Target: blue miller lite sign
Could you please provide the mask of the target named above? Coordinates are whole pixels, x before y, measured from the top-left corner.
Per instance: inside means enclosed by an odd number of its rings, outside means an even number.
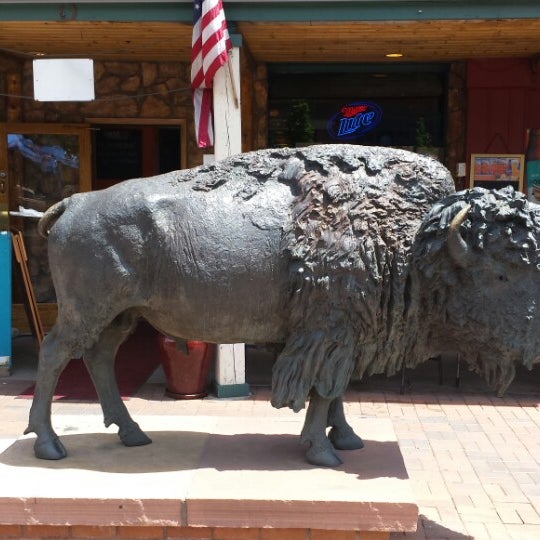
[[[382,110],[376,103],[365,101],[348,104],[342,107],[339,112],[332,116],[327,123],[327,131],[332,138],[343,140],[353,139],[358,137],[371,130],[379,124],[382,118]]]

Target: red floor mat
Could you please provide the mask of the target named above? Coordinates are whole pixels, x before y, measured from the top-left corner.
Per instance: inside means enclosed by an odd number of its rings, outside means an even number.
[[[145,323],[140,323],[136,330],[119,348],[115,362],[116,377],[121,396],[127,398],[133,395],[155,370],[160,363],[157,339],[157,332],[149,325]],[[62,373],[55,390],[54,400],[66,400],[97,401],[97,393],[82,359],[72,359]],[[35,385],[32,385],[19,395],[20,398],[33,398]]]

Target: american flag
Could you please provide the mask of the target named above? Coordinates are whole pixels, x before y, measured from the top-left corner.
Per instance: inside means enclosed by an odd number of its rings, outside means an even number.
[[[223,9],[222,0],[194,0],[194,19],[192,39],[191,74],[191,84],[193,95],[196,137],[198,146],[203,147],[213,145],[212,95],[212,82],[216,71],[228,60],[228,52],[232,46],[230,40]]]

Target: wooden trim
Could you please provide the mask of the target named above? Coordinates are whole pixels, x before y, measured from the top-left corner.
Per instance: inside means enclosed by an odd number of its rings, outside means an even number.
[[[185,124],[186,120],[178,118],[170,119],[136,118],[117,118],[113,117],[101,118],[91,117],[84,120],[89,124],[102,124],[125,125],[177,125],[181,128],[181,124]]]
[[[69,124],[61,123],[36,123],[14,122],[2,122],[0,125],[0,138],[5,139],[9,133],[32,134],[49,134],[72,135],[79,138],[79,191],[91,191],[91,168],[90,153],[91,151],[89,125],[78,123]],[[0,169],[8,171],[7,152],[7,146],[4,140],[0,144]],[[8,189],[11,181],[8,176]]]
[[[9,212],[10,190],[10,186],[9,179],[7,175],[8,170],[7,147],[7,137],[2,135],[2,131],[0,126],[0,173],[2,173],[2,177],[0,177],[0,226],[3,230],[7,230],[9,227]]]
[[[59,123],[40,123],[10,122],[0,123],[0,126],[5,128],[6,133],[34,133],[41,134],[39,133],[50,134],[75,134],[76,136],[78,130],[88,130],[88,124],[75,123],[71,124]]]
[[[79,137],[79,191],[91,191],[90,135],[88,124],[79,124],[32,123],[16,122],[0,123],[0,137],[5,138],[10,133],[33,134],[50,134],[71,135]],[[5,160],[5,167],[7,172],[7,154],[0,156],[0,165]],[[0,150],[3,154],[7,149],[0,145]],[[8,177],[8,184],[10,180]]]

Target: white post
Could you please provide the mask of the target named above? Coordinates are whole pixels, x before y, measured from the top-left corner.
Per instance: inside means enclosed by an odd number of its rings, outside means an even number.
[[[229,53],[229,61],[217,71],[213,81],[214,148],[215,160],[220,160],[232,155],[241,153],[241,134],[240,79],[240,51],[238,47],[234,47]],[[250,395],[249,387],[245,380],[245,344],[220,344],[217,351],[216,372],[216,397],[237,397]]]
[[[240,75],[239,48],[235,47],[229,52],[229,61],[217,71],[213,81],[213,104],[214,126],[214,152],[216,161],[220,160],[235,154],[241,153],[242,149],[241,127],[240,86]]]

